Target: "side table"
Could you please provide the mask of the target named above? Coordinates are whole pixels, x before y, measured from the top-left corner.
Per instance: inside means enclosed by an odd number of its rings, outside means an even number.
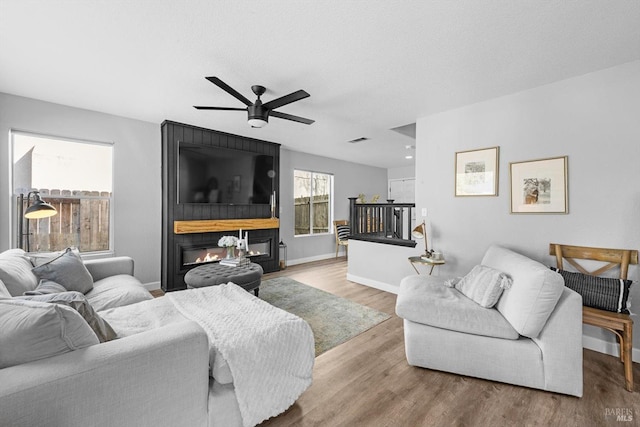
[[[408,258],[409,262],[418,275],[421,272],[416,268],[415,264],[420,264],[430,266],[429,275],[431,275],[433,271],[436,266],[445,264],[444,258],[438,259],[427,258],[422,256],[413,256]]]

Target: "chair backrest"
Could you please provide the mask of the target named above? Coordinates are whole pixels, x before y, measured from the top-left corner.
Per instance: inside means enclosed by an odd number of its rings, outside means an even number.
[[[549,254],[555,256],[558,269],[563,269],[563,260],[565,260],[577,270],[581,273],[594,276],[598,276],[616,267],[620,267],[619,279],[627,280],[628,268],[630,264],[638,264],[638,250],[598,248],[566,245],[551,243],[549,246]],[[607,263],[591,272],[577,262],[576,259],[598,261]]]
[[[349,224],[348,220],[334,220],[334,231],[336,238],[336,242],[345,241],[350,233]]]

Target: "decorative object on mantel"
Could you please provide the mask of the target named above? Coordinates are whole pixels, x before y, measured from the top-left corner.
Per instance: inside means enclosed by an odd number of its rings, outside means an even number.
[[[235,258],[235,248],[238,242],[238,238],[234,236],[224,236],[219,239],[218,244],[219,247],[225,247],[227,251],[226,258],[229,259]]]
[[[30,250],[29,237],[29,219],[38,219],[50,217],[57,214],[57,210],[50,204],[42,200],[39,191],[31,191],[26,195],[27,204],[33,195],[34,202],[23,212],[25,199],[24,194],[20,193],[18,197],[18,248],[25,249],[28,253]],[[26,234],[23,230],[24,219],[26,219]],[[24,245],[24,240],[26,240],[26,245]]]
[[[422,223],[414,228],[411,234],[416,239],[424,239],[425,247],[425,254],[421,257],[426,258],[432,258],[433,250],[428,250],[428,240],[426,230],[426,224],[424,220]]]
[[[567,176],[568,156],[550,158],[510,163],[511,201],[511,213],[549,213],[564,214],[568,213],[568,193]]]
[[[499,147],[491,147],[483,149],[464,151],[455,153],[455,196],[498,196]]]
[[[236,246],[238,250],[238,258],[242,259],[243,258],[245,257],[248,247],[248,233],[246,233],[244,240],[242,237],[242,229],[240,229],[239,232],[238,240]]]
[[[270,198],[270,204],[271,218],[276,218],[276,191],[273,191]]]

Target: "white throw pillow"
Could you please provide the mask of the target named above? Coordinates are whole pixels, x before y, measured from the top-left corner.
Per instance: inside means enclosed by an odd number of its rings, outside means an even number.
[[[16,299],[0,299],[0,355],[0,369],[33,361],[54,356],[93,345],[99,343],[97,336],[78,312],[71,308],[63,305]]]
[[[495,307],[521,335],[532,338],[537,337],[553,311],[564,289],[564,281],[562,277],[542,264],[527,257],[500,246],[491,246],[487,251],[483,259],[482,264],[504,272],[510,276],[513,282],[511,288],[504,291]]]
[[[508,289],[511,285],[512,281],[506,274],[498,270],[482,265],[476,265],[469,273],[458,281],[454,283],[454,287],[464,295],[472,300],[484,308],[491,308],[497,303],[504,289]]]

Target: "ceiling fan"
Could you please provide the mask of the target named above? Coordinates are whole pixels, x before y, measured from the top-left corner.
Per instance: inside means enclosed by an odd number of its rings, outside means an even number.
[[[250,126],[260,128],[266,126],[270,116],[306,124],[313,124],[314,120],[276,111],[275,109],[311,96],[306,91],[300,90],[273,100],[263,104],[260,98],[266,91],[265,86],[255,85],[251,87],[255,95],[257,95],[257,100],[253,103],[245,97],[225,83],[220,79],[216,77],[206,77],[207,80],[216,85],[242,102],[247,106],[246,108],[224,107],[198,106],[193,107],[201,110],[223,110],[248,111],[248,122]]]

